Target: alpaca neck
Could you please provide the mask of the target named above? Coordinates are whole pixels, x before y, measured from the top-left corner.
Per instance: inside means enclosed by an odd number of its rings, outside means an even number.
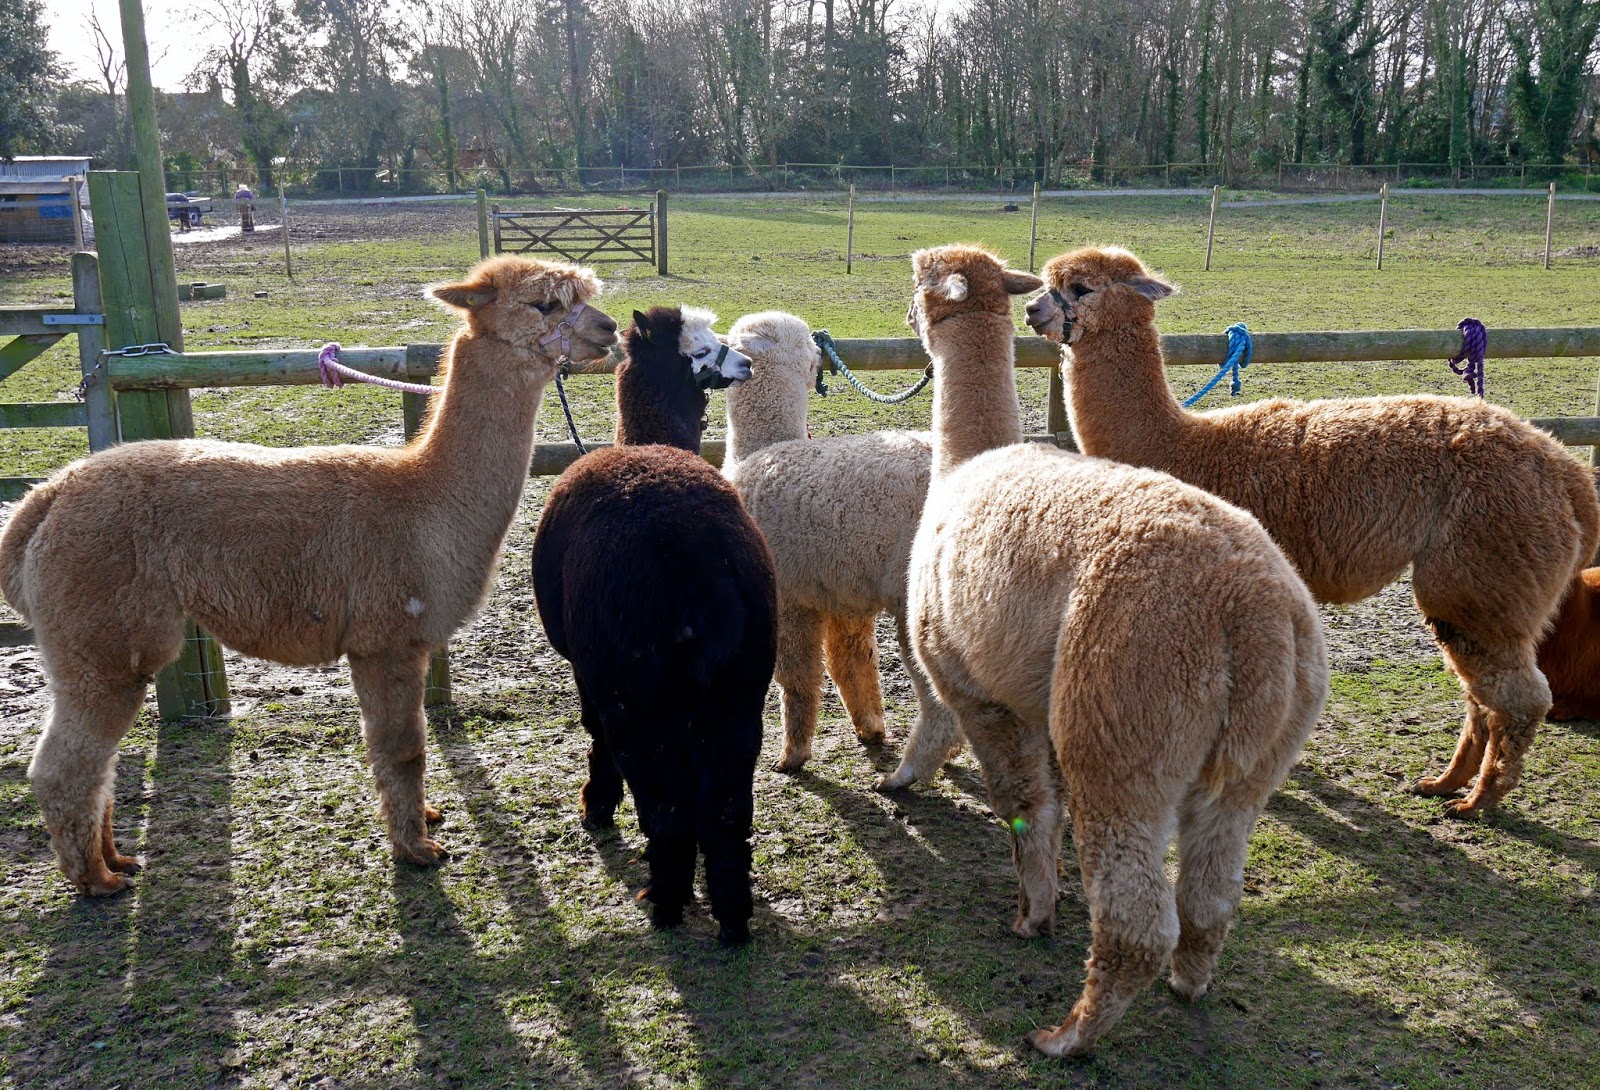
[[[459,559],[476,567],[491,564],[518,505],[528,473],[535,439],[534,428],[548,372],[517,357],[517,350],[500,341],[458,332],[450,347],[447,380],[418,439],[406,452],[418,478],[413,487],[426,490],[448,514],[441,524],[460,539]]]
[[[1174,459],[1179,436],[1187,415],[1173,395],[1166,378],[1158,334],[1153,324],[1147,323],[1085,333],[1072,346],[1065,362],[1072,428],[1083,453],[1159,469]]]
[[[698,454],[701,449],[701,439],[708,396],[686,378],[673,377],[669,381],[650,383],[640,381],[631,375],[619,375],[617,394],[618,410],[614,439],[617,446],[657,444],[672,446]]]
[[[793,380],[787,375],[761,375],[731,388],[728,393],[727,464],[734,464],[771,444],[808,437],[807,402],[810,387],[803,379]]]
[[[1022,432],[1014,365],[1014,329],[1009,315],[966,313],[946,318],[927,329],[926,340],[934,361],[934,475],[944,475],[971,458],[985,451],[1022,442]]]

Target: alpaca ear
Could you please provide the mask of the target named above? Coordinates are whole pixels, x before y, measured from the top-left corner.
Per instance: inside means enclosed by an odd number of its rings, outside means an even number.
[[[1003,272],[1003,284],[1008,294],[1015,295],[1029,293],[1037,290],[1043,286],[1042,279],[1032,274],[1006,268]]]
[[[460,310],[471,311],[495,301],[498,296],[498,290],[492,285],[460,283],[459,284],[437,285],[427,290],[426,295],[443,304]]]
[[[952,302],[960,302],[966,299],[968,294],[968,281],[964,275],[957,273],[947,277],[937,286],[936,290]]]
[[[1176,287],[1156,277],[1148,275],[1143,275],[1124,282],[1131,288],[1153,302],[1158,302],[1168,297],[1178,291]]]
[[[647,317],[642,313],[637,310],[633,310],[633,323],[634,327],[645,340],[651,340],[651,331],[648,325]]]
[[[729,341],[732,346],[747,354],[764,355],[775,349],[778,343],[775,339],[764,335],[747,333],[741,335],[736,343]]]

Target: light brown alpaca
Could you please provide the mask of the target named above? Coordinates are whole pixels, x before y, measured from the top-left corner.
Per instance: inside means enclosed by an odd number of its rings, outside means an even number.
[[[1551,703],[1550,689],[1535,663],[1535,646],[1571,582],[1600,543],[1600,508],[1590,474],[1551,438],[1499,407],[1471,398],[1411,396],[1301,402],[1277,399],[1206,413],[1185,412],[1166,383],[1153,304],[1173,291],[1125,250],[1086,248],[1054,258],[1045,268],[1046,280],[1072,310],[1066,370],[1073,429],[1083,452],[1169,472],[1254,513],[1296,565],[1317,600],[1344,604],[1369,597],[1412,567],[1415,598],[1466,694],[1468,708],[1455,755],[1445,774],[1416,782],[1419,793],[1448,796],[1479,776],[1467,797],[1447,803],[1446,812],[1461,817],[1492,808],[1516,784],[1528,745]],[[1048,292],[1029,303],[1028,324],[1059,342],[1063,309]]]
[[[1069,802],[1092,933],[1084,992],[1062,1025],[1034,1033],[1033,1044],[1052,1055],[1086,1053],[1144,988],[1169,966],[1173,990],[1191,1000],[1205,993],[1241,895],[1249,834],[1271,792],[1285,779],[1327,696],[1327,660],[1314,604],[1288,561],[1249,514],[1163,474],[1019,442],[1008,296],[1038,283],[973,247],[946,247],[913,255],[916,289],[911,316],[934,360],[936,472],[912,552],[908,602],[915,653],[981,762],[994,812],[1010,830],[1019,880],[1018,935],[1031,936],[1053,927],[1062,828]],[[1167,878],[1163,860],[1175,836],[1180,859],[1176,892]]]
[[[809,440],[805,412],[820,363],[820,353],[804,321],[783,312],[762,312],[741,317],[730,330],[729,343],[754,359],[752,378],[728,391],[728,449],[724,470],[766,538],[774,556],[780,594],[779,647],[775,677],[781,688],[785,741],[776,769],[795,772],[808,760],[816,726],[824,657],[863,744],[876,745],[885,738],[874,625],[878,613],[894,616],[903,660],[917,699],[918,713],[902,765],[879,783],[892,789],[931,777],[961,743],[953,718],[937,701],[911,654],[905,623],[905,570],[931,472],[932,437],[926,432],[886,431]]]
[[[1560,607],[1552,627],[1539,645],[1537,660],[1552,689],[1552,706],[1548,714],[1550,720],[1600,719],[1600,567],[1591,567],[1580,573]]]
[[[600,358],[616,340],[615,322],[591,305],[554,334],[601,286],[589,270],[561,263],[506,257],[484,261],[461,283],[432,288],[431,297],[462,312],[466,323],[446,352],[445,382],[423,434],[401,450],[350,446],[280,449],[194,440],[140,442],[113,448],[68,466],[27,494],[0,536],[0,590],[34,628],[54,703],[29,771],[62,872],[86,894],[107,895],[123,889],[137,866],[113,842],[111,788],[118,742],[134,721],[149,680],[179,655],[185,614],[239,652],[288,664],[317,664],[348,656],[370,759],[395,856],[420,864],[436,863],[443,849],[428,834],[423,793],[425,725],[422,703],[428,658],[481,603],[527,476],[540,398],[565,346],[578,359]]]

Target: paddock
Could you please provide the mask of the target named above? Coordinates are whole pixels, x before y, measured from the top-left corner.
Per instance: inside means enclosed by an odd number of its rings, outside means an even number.
[[[968,756],[926,790],[885,798],[869,788],[894,763],[914,706],[887,631],[880,642],[891,747],[863,752],[830,696],[806,774],[757,773],[755,945],[746,953],[718,953],[709,915],[693,911],[682,935],[656,935],[630,899],[645,877],[630,807],[613,836],[591,839],[576,823],[585,741],[568,679],[533,615],[525,558],[549,476],[530,481],[488,609],[451,644],[451,706],[433,713],[429,796],[441,799],[454,860],[435,873],[391,866],[359,753],[354,702],[343,666],[296,671],[225,656],[233,719],[142,721],[124,744],[116,807],[125,845],[159,844],[131,896],[79,905],[60,883],[23,773],[41,718],[40,676],[30,648],[0,648],[0,946],[0,1074],[24,1085],[266,1086],[325,1080],[334,1085],[1040,1085],[1580,1085],[1598,1080],[1600,831],[1593,806],[1600,728],[1585,722],[1545,726],[1521,786],[1488,822],[1454,825],[1402,785],[1449,750],[1460,699],[1398,584],[1360,607],[1324,611],[1336,680],[1327,715],[1253,840],[1245,902],[1213,995],[1191,1009],[1152,989],[1093,1061],[1069,1066],[1030,1055],[1019,1043],[1077,990],[1088,921],[1075,878],[1062,881],[1061,932],[1052,943],[1022,944],[1003,929],[1014,889],[1005,842]],[[1221,359],[1223,315],[1248,319],[1258,344],[1242,395],[1462,390],[1442,361],[1460,345],[1453,321],[1476,309],[1490,327],[1489,395],[1531,418],[1571,417],[1569,442],[1593,433],[1595,344],[1512,330],[1594,325],[1600,301],[1558,262],[1537,298],[1522,267],[1471,268],[1452,257],[1313,307],[1311,275],[1300,266],[1203,277],[1171,259],[1193,310],[1173,310],[1174,385],[1192,392]],[[343,436],[398,442],[423,406],[370,390],[304,391],[320,340],[363,343],[348,309],[316,308],[315,292],[236,270],[228,302],[186,304],[186,353],[107,360],[105,387],[131,403],[193,389],[196,431],[284,443]],[[697,217],[674,240],[674,278],[625,274],[609,308],[711,292],[727,324],[756,296],[833,328],[845,359],[885,389],[912,377],[876,368],[920,365],[894,333],[907,294],[903,250],[927,242],[905,217],[889,217],[866,234],[849,302],[799,287],[777,244],[693,246]],[[813,404],[820,434],[926,419],[925,397],[881,414],[832,377],[833,393]],[[346,363],[414,380],[432,373],[436,324],[407,347],[346,349]],[[38,477],[81,430],[9,432],[5,473]],[[1026,420],[1035,435],[1051,432],[1048,347],[1020,340]],[[374,310],[367,343],[431,315],[402,303],[394,279],[355,289],[356,309]],[[31,401],[54,401],[72,383],[62,346],[16,374]],[[608,435],[609,381],[599,375],[573,381],[584,439]],[[1272,359],[1315,352],[1302,323],[1315,320],[1375,339],[1294,364]],[[569,459],[553,403],[540,422],[543,470]],[[269,343],[218,351],[244,320]],[[1017,223],[973,208],[965,221],[976,232]],[[457,270],[474,257],[470,227],[455,245]],[[767,712],[767,753],[778,752],[776,700]],[[842,251],[827,283],[843,283]]]

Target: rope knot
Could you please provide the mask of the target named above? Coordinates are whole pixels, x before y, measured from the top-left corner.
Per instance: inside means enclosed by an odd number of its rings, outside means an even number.
[[[1452,372],[1462,377],[1472,393],[1481,398],[1485,396],[1485,371],[1484,366],[1487,347],[1487,330],[1483,323],[1476,318],[1468,317],[1459,322],[1457,327],[1462,335],[1462,347],[1460,353],[1447,360]]]
[[[1253,358],[1253,340],[1245,324],[1241,321],[1227,328],[1228,348],[1226,357],[1218,372],[1198,391],[1182,403],[1185,409],[1196,404],[1226,376],[1231,376],[1230,389],[1233,396],[1238,396],[1242,390],[1241,370],[1249,365]]]
[[[323,345],[319,353],[318,360],[319,377],[324,386],[333,389],[343,388],[344,379],[337,369],[340,346],[338,342],[330,342]]]

